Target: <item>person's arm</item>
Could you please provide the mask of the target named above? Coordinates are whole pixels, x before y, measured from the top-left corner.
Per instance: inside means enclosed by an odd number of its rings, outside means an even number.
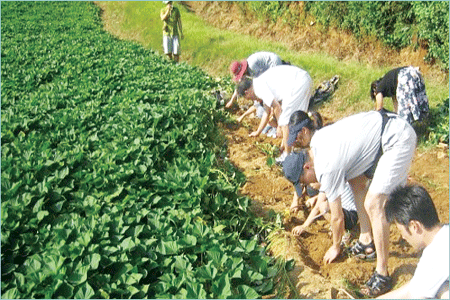
[[[273,110],[273,113],[276,119],[279,120],[281,113],[282,110],[281,105],[276,99],[273,99],[271,106]]]
[[[411,294],[408,287],[409,287],[409,281],[408,283],[404,285],[398,289],[395,290],[382,295],[376,298],[379,299],[409,299],[416,298],[411,295]]]
[[[249,136],[252,137],[256,137],[260,135],[263,130],[266,126],[269,121],[270,112],[270,108],[268,108],[265,104],[265,111],[261,119],[258,129],[250,134]]]
[[[290,207],[290,211],[293,213],[294,213],[298,212],[299,206],[299,197],[294,189],[294,193],[292,202]]]
[[[291,147],[288,146],[289,129],[288,125],[284,125],[282,126],[278,126],[281,127],[282,141],[282,143],[280,149],[284,149],[282,150],[290,154]]]
[[[182,28],[181,15],[181,14],[178,9],[178,18],[177,22],[180,34],[180,38],[183,39],[184,39],[184,36]]]
[[[376,110],[378,111],[382,109],[383,107],[383,95],[380,91],[380,93],[378,93],[377,92],[375,101],[376,103]]]
[[[240,121],[241,123],[243,119],[247,116],[256,111],[256,107],[253,105],[236,120],[240,123]]]
[[[231,98],[227,103],[225,107],[227,108],[231,108],[232,105],[235,99],[237,99],[238,95],[238,92],[236,88]]]
[[[326,211],[325,211],[321,213],[320,208],[321,203],[327,201],[325,197],[320,197],[320,194],[316,196],[314,196],[318,198],[313,208],[305,221],[302,225],[297,226],[293,228],[292,233],[297,236],[302,234],[306,228],[312,224],[316,219],[326,213]]]
[[[345,229],[344,218],[341,202],[340,195],[336,200],[330,203],[329,204],[331,215],[331,224],[333,244],[328,250],[324,256],[324,260],[325,264],[328,264],[335,260],[339,255],[341,251],[340,246]]]
[[[315,196],[307,200],[305,204],[308,207],[314,207],[314,206],[317,201],[318,195]]]
[[[172,6],[168,6],[170,7],[166,10],[165,14],[162,10],[161,12],[160,15],[161,20],[164,21],[169,17],[172,10]]]

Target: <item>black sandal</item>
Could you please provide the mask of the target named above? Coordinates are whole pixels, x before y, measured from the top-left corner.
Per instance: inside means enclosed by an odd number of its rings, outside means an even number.
[[[392,282],[392,278],[389,276],[385,276],[381,275],[375,271],[374,273],[367,283],[365,284],[366,286],[361,289],[361,292],[365,295],[371,297],[376,297],[386,293],[391,290],[393,286]]]
[[[362,244],[358,239],[357,242],[346,251],[351,254],[353,256],[359,259],[367,261],[372,261],[376,259],[376,255],[375,246],[373,241],[366,245]],[[373,251],[369,253],[368,254],[367,250],[371,249]]]

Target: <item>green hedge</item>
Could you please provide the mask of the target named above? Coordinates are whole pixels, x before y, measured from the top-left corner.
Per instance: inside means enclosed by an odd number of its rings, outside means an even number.
[[[386,45],[398,49],[410,46],[414,47],[423,46],[429,50],[425,60],[432,63],[436,61],[444,70],[448,70],[449,58],[449,1],[305,1],[303,11],[290,12],[289,8],[292,3],[288,1],[249,1],[247,2],[238,2],[242,9],[251,11],[261,19],[268,19],[274,22],[280,19],[286,23],[291,25],[297,22],[305,22],[307,16],[311,16],[325,28],[332,27],[351,32],[358,38],[364,38],[370,36],[374,36]]]

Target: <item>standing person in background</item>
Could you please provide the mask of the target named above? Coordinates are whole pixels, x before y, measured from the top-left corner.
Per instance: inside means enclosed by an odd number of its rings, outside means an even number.
[[[184,37],[182,30],[181,16],[178,8],[174,7],[172,1],[162,1],[167,6],[165,8],[161,9],[160,16],[163,23],[163,44],[164,52],[168,57],[169,59],[173,59],[174,61],[179,62],[180,50],[180,43],[179,38],[183,39]]]
[[[428,99],[427,97],[423,78],[418,68],[410,66],[408,67],[402,67],[394,69],[388,72],[381,78],[371,83],[370,94],[371,98],[376,102],[376,110],[381,110],[383,107],[383,97],[392,97],[393,101],[394,110],[399,116],[407,121],[411,124],[415,121],[421,121],[428,116],[429,108]]]
[[[265,111],[257,130],[251,133],[250,136],[255,137],[259,136],[269,121],[269,115],[272,108],[273,113],[277,121],[277,136],[283,139],[279,150],[283,152],[280,157],[276,159],[277,163],[282,163],[291,150],[287,143],[289,132],[288,125],[291,115],[298,110],[307,111],[311,96],[312,80],[308,72],[295,66],[287,65],[282,65],[271,68],[256,78],[245,77],[238,83],[238,92],[241,96],[245,95],[248,99],[257,100],[261,100],[265,107]]]
[[[388,222],[395,223],[403,238],[412,246],[417,250],[423,251],[413,277],[410,282],[395,290],[380,297],[386,299],[418,299],[422,298],[439,299],[449,299],[449,228],[448,224],[441,224],[433,202],[427,191],[423,187],[416,185],[396,189],[390,195],[385,206],[385,212]]]
[[[276,54],[271,52],[256,52],[248,57],[247,59],[240,61],[233,61],[230,66],[230,71],[233,77],[233,81],[237,83],[241,80],[243,76],[247,76],[255,78],[259,76],[267,70],[272,67],[284,64],[280,57]],[[238,95],[236,88],[230,100],[226,105],[226,108],[230,108]]]

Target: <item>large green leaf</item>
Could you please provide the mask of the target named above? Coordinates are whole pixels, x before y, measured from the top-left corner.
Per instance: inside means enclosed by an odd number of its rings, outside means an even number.
[[[186,287],[187,292],[186,297],[188,299],[208,299],[207,294],[204,288],[203,284],[192,282],[193,283],[188,283]]]
[[[66,282],[63,282],[58,288],[53,295],[54,298],[62,298],[67,299],[72,298],[74,289],[74,287]],[[86,299],[88,298],[83,298]]]
[[[164,255],[172,255],[177,254],[180,247],[178,243],[174,241],[161,241],[158,245],[155,250],[160,253]]]
[[[250,299],[256,299],[260,297],[260,295],[252,288],[246,285],[239,285],[238,288],[239,296],[235,298]]]
[[[74,296],[75,299],[91,299],[95,294],[94,290],[93,289],[89,284],[90,283],[85,282],[80,286]]]
[[[228,274],[224,274],[214,281],[212,285],[212,291],[214,294],[214,298],[224,299],[228,298],[232,295],[230,278],[229,278]]]

